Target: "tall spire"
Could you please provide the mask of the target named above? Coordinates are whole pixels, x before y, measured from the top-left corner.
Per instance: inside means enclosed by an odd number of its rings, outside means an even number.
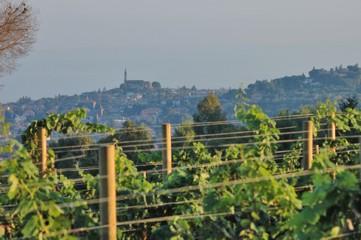
[[[127,69],[125,67],[124,76],[124,83],[126,83],[127,79]]]

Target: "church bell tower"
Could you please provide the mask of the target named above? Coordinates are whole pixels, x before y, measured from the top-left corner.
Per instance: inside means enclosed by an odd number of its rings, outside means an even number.
[[[127,70],[125,67],[124,74],[124,83],[128,82],[127,81]]]

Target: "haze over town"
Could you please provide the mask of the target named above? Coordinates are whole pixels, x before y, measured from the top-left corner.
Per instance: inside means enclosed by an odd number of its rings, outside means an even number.
[[[299,1],[276,0],[272,1],[217,1],[213,0],[183,1],[154,0],[126,1],[109,0],[104,2],[92,0],[86,1],[56,0],[30,0],[39,25],[36,42],[29,56],[21,60],[16,71],[1,78],[1,83],[5,85],[0,94],[0,102],[16,101],[21,95],[36,98],[61,94],[73,94],[105,87],[109,88],[118,87],[122,79],[122,72],[127,66],[130,79],[142,79],[150,81],[158,81],[165,87],[196,86],[201,88],[238,87],[245,87],[256,80],[268,79],[306,72],[314,66],[328,68],[343,64],[353,64],[361,61],[361,33],[357,31],[361,16],[358,12],[361,6],[361,2],[357,0],[344,1],[328,0],[313,1],[309,0]]]

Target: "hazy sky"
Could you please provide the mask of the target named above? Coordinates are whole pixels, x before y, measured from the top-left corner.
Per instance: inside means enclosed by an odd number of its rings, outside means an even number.
[[[361,13],[361,0],[270,0],[103,0],[31,0],[31,4],[39,22],[39,30],[36,43],[31,53],[20,61],[17,70],[10,75],[0,78],[0,82],[6,86],[0,92],[0,101],[6,102],[15,100],[22,96],[37,98],[62,94],[73,94],[105,87],[109,89],[118,86],[123,79],[123,68],[127,66],[129,79],[141,79],[161,82],[162,86],[172,87],[196,85],[201,88],[232,87],[245,87],[256,80],[267,79],[306,72],[314,66],[327,68],[342,64],[347,65],[361,62]]]

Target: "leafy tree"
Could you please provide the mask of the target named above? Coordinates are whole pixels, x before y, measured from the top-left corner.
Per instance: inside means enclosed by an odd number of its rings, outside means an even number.
[[[202,100],[201,100],[197,106],[197,113],[193,115],[194,122],[196,123],[209,122],[226,121],[225,113],[223,111],[218,97],[214,93],[210,93]],[[209,134],[219,132],[221,132],[223,128],[224,130],[224,126],[220,125],[217,125],[213,126],[205,126],[195,127],[195,131],[198,135],[201,134]]]
[[[196,134],[195,139],[197,140],[201,140],[207,145],[215,146],[212,148],[216,150],[216,145],[219,145],[227,143],[234,143],[238,141],[234,139],[230,140],[225,140],[221,138],[227,137],[227,133],[237,131],[237,128],[231,124],[227,123],[226,114],[223,112],[221,103],[220,102],[218,96],[213,93],[209,93],[205,98],[198,103],[197,108],[197,113],[193,114],[194,126],[194,130]],[[213,140],[212,141],[212,137],[217,139]],[[215,134],[214,137],[210,135]],[[224,136],[221,134],[224,133]],[[210,136],[203,136],[208,135]]]
[[[152,88],[159,89],[161,88],[161,84],[158,82],[152,82]]]
[[[340,101],[339,106],[340,110],[344,113],[347,108],[356,109],[358,106],[359,102],[357,97],[353,96],[354,97],[349,97],[344,99]]]

